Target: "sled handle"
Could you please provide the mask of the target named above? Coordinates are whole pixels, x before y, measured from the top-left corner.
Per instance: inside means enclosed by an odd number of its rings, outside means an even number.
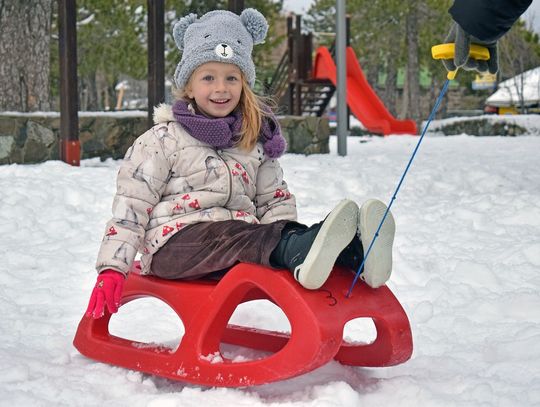
[[[433,59],[453,59],[455,54],[455,43],[446,43],[442,44],[436,45],[431,48],[432,54]],[[490,60],[490,54],[489,50],[485,47],[480,45],[474,44],[470,44],[469,56],[478,60]],[[453,80],[457,73],[458,69],[448,72],[447,77],[449,80]]]

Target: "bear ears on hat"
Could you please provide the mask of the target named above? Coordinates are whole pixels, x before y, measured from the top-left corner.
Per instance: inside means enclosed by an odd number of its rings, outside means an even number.
[[[240,20],[253,39],[254,45],[262,43],[266,36],[268,29],[268,24],[264,16],[258,11],[252,8],[247,8],[240,15]],[[183,50],[184,46],[184,36],[187,29],[191,24],[197,21],[197,14],[192,13],[182,18],[173,26],[173,36],[178,49]]]

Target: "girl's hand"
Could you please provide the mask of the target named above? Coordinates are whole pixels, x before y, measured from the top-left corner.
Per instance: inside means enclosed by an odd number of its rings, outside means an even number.
[[[86,312],[87,317],[91,316],[96,320],[104,315],[105,302],[107,305],[108,311],[111,313],[117,313],[125,278],[123,274],[117,271],[111,269],[107,269],[98,275],[96,283],[92,292]]]

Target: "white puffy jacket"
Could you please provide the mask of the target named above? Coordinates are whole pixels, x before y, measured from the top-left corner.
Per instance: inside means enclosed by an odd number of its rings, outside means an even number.
[[[98,272],[111,268],[127,274],[138,251],[142,253],[141,262],[143,275],[149,273],[152,255],[167,242],[171,236],[188,224],[210,221],[236,220],[254,223],[269,223],[279,220],[297,220],[296,203],[283,178],[283,172],[277,160],[266,157],[260,142],[250,153],[235,148],[217,149],[192,137],[174,120],[170,106],[162,105],[156,109],[154,117],[157,124],[138,138],[128,150],[119,171],[117,179],[117,190],[113,204],[113,217],[107,224],[99,252],[96,267]]]

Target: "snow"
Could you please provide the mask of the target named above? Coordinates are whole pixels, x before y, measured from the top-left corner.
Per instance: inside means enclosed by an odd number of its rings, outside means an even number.
[[[313,3],[313,0],[284,0],[283,5],[283,10],[288,12],[292,12],[298,14],[305,14],[311,7]]]
[[[94,263],[106,220],[109,216],[119,161],[84,160],[78,169],[57,161],[34,165],[0,165],[0,311],[0,405],[11,406],[261,406],[283,407],[380,405],[385,406],[529,406],[540,405],[540,174],[538,170],[539,137],[475,137],[463,135],[452,137],[426,137],[392,208],[397,224],[393,275],[388,285],[401,302],[411,321],[414,343],[413,358],[402,365],[386,368],[356,368],[332,362],[304,376],[265,385],[238,389],[208,388],[176,382],[92,361],[80,355],[71,343],[95,280]],[[411,136],[393,136],[384,138],[349,138],[347,157],[336,155],[336,139],[331,137],[331,155],[285,155],[281,161],[290,187],[298,195],[300,222],[318,222],[340,199],[348,197],[360,202],[372,196],[388,202],[418,139]],[[111,321],[111,331],[118,335],[174,347],[182,328],[179,318],[159,300],[146,299],[129,302]],[[290,328],[285,316],[268,301],[243,305],[233,316],[233,322],[285,331]],[[373,337],[372,327],[353,324],[345,328],[348,339],[361,342]]]
[[[486,105],[497,106],[509,106],[521,104],[522,99],[525,106],[536,105],[540,102],[540,67],[538,67],[524,72],[514,77],[499,83],[497,91],[487,98]]]

